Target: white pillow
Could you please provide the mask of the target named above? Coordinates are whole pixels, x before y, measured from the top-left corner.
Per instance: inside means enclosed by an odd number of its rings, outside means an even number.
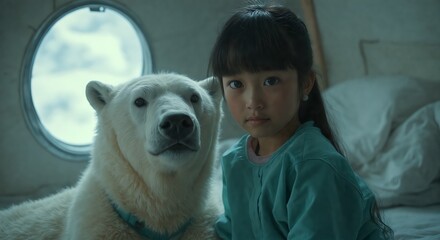
[[[391,134],[384,147],[368,166],[368,172],[364,173],[364,177],[367,183],[380,198],[382,206],[407,205],[415,206],[420,205],[424,206],[431,204],[440,203],[440,100],[420,109],[395,129]]]
[[[420,80],[414,78],[402,76],[380,76],[376,77],[366,77],[344,82],[334,86],[323,92],[323,96],[331,123],[345,151],[349,161],[355,170],[362,171],[363,166],[372,160],[377,153],[382,149],[391,131],[414,112],[421,107],[436,100],[440,100],[440,83]]]

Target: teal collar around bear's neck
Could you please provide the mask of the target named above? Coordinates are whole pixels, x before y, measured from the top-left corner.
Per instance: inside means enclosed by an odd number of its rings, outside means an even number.
[[[174,239],[178,237],[185,232],[188,227],[191,223],[193,219],[190,219],[175,232],[171,234],[163,234],[155,231],[147,227],[145,223],[144,222],[139,220],[136,216],[132,214],[127,212],[112,202],[112,206],[114,209],[123,220],[133,229],[139,234],[152,240],[169,240]]]

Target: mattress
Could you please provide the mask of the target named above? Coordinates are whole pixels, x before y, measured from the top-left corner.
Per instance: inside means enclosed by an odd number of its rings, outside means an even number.
[[[382,213],[385,224],[386,223],[393,229],[396,240],[407,240],[411,239],[426,240],[440,240],[440,203],[435,205],[420,207],[413,207],[405,206],[383,209]]]

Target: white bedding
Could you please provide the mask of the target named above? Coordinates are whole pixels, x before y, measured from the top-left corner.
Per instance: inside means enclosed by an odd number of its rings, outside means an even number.
[[[416,239],[421,240],[440,240],[440,205],[431,205],[433,206],[419,207],[396,207],[384,210],[382,214],[385,221],[395,232],[395,240],[412,240]]]
[[[354,170],[362,176],[376,195],[383,212],[384,220],[395,231],[395,239],[407,239],[440,240],[440,83],[424,81],[402,76],[383,76],[351,80],[332,87],[323,93],[330,120],[333,122],[348,159]]]
[[[323,94],[326,102],[330,117],[333,121],[349,161],[353,167],[366,181],[379,198],[381,206],[386,207],[401,205],[418,206],[440,203],[440,83],[422,81],[411,78],[395,76],[396,77],[372,77],[348,81],[329,89]]]

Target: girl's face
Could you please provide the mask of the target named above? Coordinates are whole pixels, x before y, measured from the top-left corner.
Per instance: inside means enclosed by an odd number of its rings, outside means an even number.
[[[300,124],[298,114],[300,99],[298,85],[298,76],[297,71],[293,69],[278,71],[263,71],[255,73],[243,72],[237,75],[223,76],[222,82],[224,89],[224,96],[231,113],[236,122],[252,136],[257,139],[260,145],[260,149],[266,148],[266,154],[273,152],[287,140],[294,132]]]

